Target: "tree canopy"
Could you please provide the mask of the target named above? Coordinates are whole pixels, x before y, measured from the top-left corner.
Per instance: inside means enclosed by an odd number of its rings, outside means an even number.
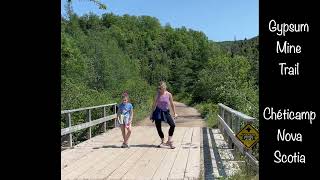
[[[119,16],[111,13],[107,13],[100,16],[90,14],[79,16],[73,13],[68,19],[62,18],[61,41],[61,78],[62,84],[61,109],[69,109],[97,105],[115,101],[118,102],[122,91],[128,91],[131,101],[142,111],[147,112],[155,92],[155,86],[161,80],[166,81],[170,90],[176,95],[188,97],[193,104],[206,102],[215,103],[222,103],[252,116],[258,117],[258,68],[258,37],[252,39],[233,42],[214,42],[208,39],[204,33],[183,27],[175,29],[168,24],[162,26],[157,18],[146,16],[133,16],[127,15]]]

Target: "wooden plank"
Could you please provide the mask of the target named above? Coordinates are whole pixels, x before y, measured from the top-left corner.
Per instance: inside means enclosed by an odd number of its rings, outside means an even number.
[[[71,149],[67,151],[69,152],[67,152],[61,156],[61,163],[62,169],[69,166],[70,164],[79,160],[83,157],[90,153],[94,151],[94,149],[91,149],[88,148],[84,149]]]
[[[149,157],[144,156],[147,161],[144,168],[141,169],[139,174],[136,177],[135,175],[135,179],[152,179],[153,176],[156,170],[158,169],[161,162],[165,156],[169,149],[155,148],[157,149],[152,149]]]
[[[174,149],[163,149],[164,151],[168,151],[167,152],[159,165],[152,178],[153,179],[157,180],[160,179],[167,179],[170,173],[170,171],[173,165],[182,143],[183,138],[186,133],[188,128],[184,127],[176,127],[175,130],[173,137],[173,140],[175,143],[176,148]]]
[[[84,172],[91,168],[95,164],[99,161],[105,159],[113,154],[113,150],[107,150],[99,149],[88,155],[83,158],[75,163],[67,167],[62,170],[62,177],[65,179],[73,179],[79,176]]]
[[[136,149],[131,148],[133,153],[132,154],[126,153],[129,155],[120,158],[116,161],[114,162],[117,164],[113,164],[103,169],[103,173],[102,173],[97,174],[91,177],[98,179],[99,179],[99,176],[104,178],[108,177],[108,179],[120,179],[131,169],[144,154],[146,150],[147,149],[135,148]]]
[[[151,148],[153,149],[148,149],[142,154],[141,158],[137,161],[136,162],[132,168],[130,169],[129,170],[121,179],[140,179],[138,178],[142,171],[143,170],[140,170],[145,168],[152,157],[158,155],[156,154],[158,150],[159,149]]]
[[[108,155],[102,158],[98,158],[98,160],[93,160],[96,162],[89,165],[89,166],[80,173],[78,175],[76,178],[77,180],[86,179],[94,179],[95,175],[95,171],[96,172],[102,168],[109,164],[112,164],[116,158],[124,156],[131,153],[128,153],[129,150],[125,148],[109,148],[108,151],[109,152]]]
[[[90,122],[84,123],[70,127],[69,127],[62,129],[61,130],[61,136],[64,135],[78,131],[82,129],[83,129],[94,126],[95,125],[100,124],[102,123],[116,118],[116,115],[109,115],[111,116],[107,116],[96,120],[94,120]]]
[[[125,148],[126,152],[114,158],[110,162],[102,163],[98,165],[97,166],[81,176],[81,179],[104,179],[109,178],[109,176],[113,174],[120,169],[124,170],[124,169],[120,167],[124,164],[129,165],[124,168],[130,167],[130,163],[126,163],[127,161],[135,163],[135,161],[138,160],[134,158],[137,158],[143,154],[143,151],[139,152],[138,150],[141,149],[138,147],[132,147],[129,149]],[[148,128],[150,129],[144,129],[144,131],[137,131],[136,134],[132,134],[133,139],[132,139],[131,143],[136,144],[144,138],[146,134],[151,134],[153,130],[153,129]],[[145,139],[145,143],[152,143],[156,140],[154,136],[153,138],[151,138]],[[133,132],[135,131],[133,127]]]
[[[143,178],[139,175],[143,172],[143,170],[154,156],[157,156],[157,151],[161,149],[154,147],[156,146],[145,146],[149,144],[145,144],[148,139],[152,139],[153,141],[153,143],[158,142],[160,141],[155,128],[151,128],[149,127],[152,131],[153,132],[148,134],[144,133],[145,137],[149,137],[147,138],[141,138],[141,145],[143,145],[144,146],[140,147],[139,151],[143,151],[142,155],[139,158],[129,169],[127,168],[124,169],[124,171],[128,171],[123,175],[122,173],[117,172],[110,177],[110,179],[115,179],[120,176],[121,176],[121,179],[139,179]]]
[[[95,150],[91,149],[83,149],[79,150],[75,149],[71,149],[68,153],[68,154],[61,156],[61,169],[63,169],[69,166],[73,163],[77,161],[88,154],[93,152]]]
[[[107,141],[114,141],[114,138],[118,136],[120,132],[121,135],[120,129],[112,129],[108,131],[107,132],[107,133],[100,134],[96,136],[92,139],[90,139],[80,143],[73,147],[75,149],[84,148],[88,146],[93,145],[94,142],[99,142],[100,140]],[[61,154],[62,156],[66,154],[68,154],[69,151],[73,149],[68,149],[66,150],[61,152]]]
[[[104,161],[99,162],[83,173],[77,178],[79,179],[101,179],[105,178],[116,169],[135,152],[137,148],[131,148],[129,149],[125,148],[124,147],[125,151],[121,153],[103,160]],[[142,129],[140,128],[133,127],[132,130],[133,134],[132,135],[129,142],[134,143],[141,142],[143,138],[145,133],[149,134],[152,130],[136,131],[137,129]],[[122,138],[121,133],[119,129],[118,135]],[[112,148],[112,147],[110,148],[116,150],[120,148],[113,148]],[[133,133],[135,132],[135,130],[137,134]],[[119,146],[120,147],[120,143]]]
[[[171,169],[168,179],[182,179],[184,178],[184,174],[186,167],[189,153],[192,136],[194,128],[189,128],[186,133],[186,134],[183,139],[181,148],[180,148],[174,163]]]
[[[212,165],[213,171],[213,176],[216,178],[222,177],[221,176],[219,172],[218,166],[216,158],[214,154],[212,143],[211,137],[209,132],[210,130],[210,128],[207,128],[207,133],[209,146],[211,158]]]
[[[86,167],[86,163],[87,164],[91,162],[92,164],[92,159],[96,158],[94,157],[99,157],[99,156],[102,152],[101,148],[90,153],[83,157],[75,163],[63,169],[62,168],[61,174],[64,179],[68,179],[72,178],[77,171],[78,173],[78,169]],[[84,167],[81,166],[84,165]]]
[[[104,175],[105,174],[99,174],[98,172],[102,170],[107,171],[105,170],[109,170],[109,173],[113,171],[114,170],[110,168],[110,164],[111,165],[115,163],[116,165],[119,161],[118,162],[119,157],[122,159],[129,158],[135,151],[136,150],[131,150],[124,148],[113,149],[117,152],[112,154],[111,155],[95,164],[94,165],[94,166],[89,169],[81,174],[77,179],[79,180],[86,179],[103,179],[108,176],[108,174]]]
[[[118,151],[114,150],[104,151],[102,151],[98,154],[97,154],[93,157],[91,157],[89,161],[79,164],[78,168],[75,169],[71,172],[64,176],[64,179],[77,179],[77,177],[81,175],[85,172],[89,170],[90,168],[94,167],[94,165],[105,159],[110,156],[115,156],[119,154],[124,152],[126,150],[124,149],[119,149]],[[114,154],[113,152],[114,151]]]
[[[78,144],[78,145],[74,146],[74,149],[68,149],[61,152],[61,167],[62,169],[72,164],[77,162],[82,157],[98,148],[102,148],[105,145],[112,144],[116,144],[120,146],[122,138],[120,128],[115,128],[117,129],[112,129],[103,134],[98,135],[91,139]],[[102,140],[97,140],[100,139]]]
[[[87,172],[90,172],[90,169],[95,168],[97,164],[104,164],[100,161],[104,161],[106,159],[111,158],[110,160],[120,154],[124,152],[121,151],[125,151],[128,149],[112,148],[101,148],[100,151],[102,151],[102,154],[105,152],[110,153],[104,155],[98,154],[90,155],[91,156],[77,161],[67,168],[62,171],[62,177],[65,179],[69,179],[67,178],[73,179],[71,178],[76,178],[79,176],[81,176]],[[121,135],[120,128],[116,134],[119,137],[121,137]],[[141,137],[137,138],[136,139],[137,142],[143,135],[141,132]],[[94,142],[94,140],[95,138],[88,140]],[[113,155],[111,154],[114,152],[117,152]],[[106,157],[109,156],[111,157]]]
[[[196,127],[198,128],[194,128],[192,138],[192,143],[190,146],[190,150],[187,163],[185,174],[185,178],[190,179],[199,179],[200,173],[200,143],[201,131],[200,127]]]
[[[152,179],[156,171],[160,168],[163,168],[160,165],[167,154],[172,152],[172,149],[160,148],[158,148],[152,151],[155,151],[151,157],[147,158],[148,159],[148,163],[146,165],[141,171],[135,178],[138,179]],[[173,140],[175,143],[176,139],[174,137],[180,134],[182,134],[181,132],[184,132],[179,128],[175,130],[175,134],[173,136]],[[164,130],[167,131],[168,127]],[[177,134],[178,132],[179,134]]]
[[[106,136],[100,135],[99,135],[93,138],[94,139],[90,139],[86,141],[84,142],[86,143],[82,143],[76,148],[92,148],[96,149],[99,148],[103,148],[110,145],[111,144],[114,146],[120,146],[123,141],[120,128],[118,128],[116,132],[115,130],[113,135]]]

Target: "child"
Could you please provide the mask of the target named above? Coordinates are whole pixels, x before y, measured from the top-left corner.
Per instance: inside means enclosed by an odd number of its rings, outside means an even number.
[[[128,141],[129,138],[131,134],[131,126],[133,115],[133,107],[131,103],[129,103],[129,98],[128,93],[124,92],[122,96],[122,102],[123,103],[119,104],[119,110],[117,114],[117,117],[119,121],[120,126],[122,133],[123,139],[124,141],[121,147],[123,148],[125,147],[129,148]],[[125,133],[125,129],[127,129],[127,134]]]

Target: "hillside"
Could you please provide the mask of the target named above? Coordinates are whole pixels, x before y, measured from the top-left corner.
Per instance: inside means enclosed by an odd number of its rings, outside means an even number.
[[[257,36],[250,39],[241,40],[233,41],[226,41],[217,43],[222,47],[223,50],[232,56],[235,55],[239,55],[247,57],[251,64],[252,68],[251,72],[253,73],[252,76],[254,76],[256,80],[256,84],[258,85],[259,73],[259,37]]]
[[[208,107],[220,102],[254,117],[258,117],[258,38],[242,41],[217,43],[210,41],[204,33],[183,27],[179,28],[173,28],[169,24],[162,26],[157,18],[148,16],[134,16],[126,15],[120,16],[110,13],[99,16],[92,14],[81,16],[74,14],[69,19],[61,18],[61,109],[70,109],[91,106],[113,102],[120,102],[121,93],[127,91],[130,96],[130,100],[135,106],[136,111],[135,120],[141,119],[150,113],[151,104],[156,91],[156,85],[161,80],[166,81],[169,89],[177,98],[186,100],[190,104],[197,105],[201,107]],[[82,119],[73,119],[78,122],[85,121]]]

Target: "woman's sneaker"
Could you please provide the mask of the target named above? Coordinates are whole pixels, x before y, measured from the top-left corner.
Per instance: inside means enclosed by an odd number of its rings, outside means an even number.
[[[167,141],[166,144],[168,146],[172,149],[175,149],[175,146],[173,146],[173,141]]]

